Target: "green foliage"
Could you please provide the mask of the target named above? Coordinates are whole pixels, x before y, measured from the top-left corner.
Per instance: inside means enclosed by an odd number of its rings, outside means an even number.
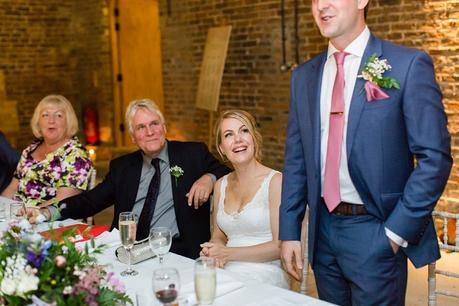
[[[47,240],[33,231],[27,221],[23,220],[19,223],[12,223],[7,231],[3,233],[0,243],[0,305],[30,305],[33,298],[37,298],[47,303],[54,303],[58,306],[86,305],[93,301],[100,305],[108,305],[132,303],[128,296],[124,292],[124,286],[111,274],[105,272],[103,268],[98,265],[95,256],[103,251],[104,246],[96,246],[91,238],[91,250],[86,243],[83,250],[77,249],[68,237],[75,237],[75,232],[71,230],[64,233],[63,241]],[[89,292],[89,288],[97,288],[96,293]],[[81,234],[88,236],[86,231]]]

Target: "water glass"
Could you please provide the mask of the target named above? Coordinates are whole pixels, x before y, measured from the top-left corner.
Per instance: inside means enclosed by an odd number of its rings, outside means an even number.
[[[151,306],[156,305],[149,294],[145,292],[136,292],[135,297],[135,306]]]
[[[7,220],[7,216],[8,218],[7,211],[7,205],[0,203],[0,222],[8,221]]]
[[[122,212],[119,216],[119,230],[120,234],[121,242],[127,253],[128,257],[128,267],[126,271],[121,272],[121,276],[134,276],[139,273],[131,268],[131,250],[133,246],[136,239],[137,218],[135,214],[131,212]]]
[[[171,305],[177,299],[180,287],[180,279],[178,270],[174,268],[161,268],[154,271],[153,275],[153,279],[152,283],[155,296],[163,305]]]
[[[12,202],[9,204],[10,212],[10,216],[9,214],[10,220],[17,220],[21,218],[22,218],[22,213],[21,213],[24,207],[24,205],[20,202]]]
[[[212,305],[215,299],[216,293],[216,266],[214,258],[206,257],[200,257],[195,261],[194,270],[194,276],[195,292],[198,304],[201,305]]]
[[[164,227],[155,227],[151,229],[149,237],[149,243],[153,253],[158,256],[160,265],[163,263],[163,256],[169,252],[171,245],[172,241],[171,232],[168,228]]]

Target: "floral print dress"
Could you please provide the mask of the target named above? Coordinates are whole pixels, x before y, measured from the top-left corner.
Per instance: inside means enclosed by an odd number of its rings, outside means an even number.
[[[14,175],[19,181],[19,186],[14,198],[29,205],[34,206],[47,201],[55,197],[58,189],[62,187],[68,187],[83,190],[87,190],[92,163],[86,150],[75,135],[66,143],[53,152],[48,153],[44,159],[40,161],[33,160],[32,154],[35,150],[42,142],[42,140],[36,140],[28,147],[23,152]]]

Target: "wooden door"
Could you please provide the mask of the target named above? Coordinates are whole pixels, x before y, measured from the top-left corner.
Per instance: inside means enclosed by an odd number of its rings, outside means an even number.
[[[124,126],[124,116],[128,103],[135,99],[149,98],[155,101],[163,111],[163,93],[160,36],[158,0],[110,0],[110,10],[113,15],[111,19],[112,36],[112,48],[114,87],[115,131],[115,138],[117,146],[127,146],[132,145],[127,126]]]

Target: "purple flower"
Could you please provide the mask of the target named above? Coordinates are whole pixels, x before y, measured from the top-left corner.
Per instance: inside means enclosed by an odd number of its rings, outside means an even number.
[[[107,275],[107,283],[109,283],[114,291],[120,293],[124,293],[126,289],[125,290],[125,285],[116,277],[114,276],[114,272],[109,272]]]
[[[40,267],[44,259],[48,254],[48,250],[52,245],[52,241],[48,240],[46,240],[42,245],[38,253],[38,254],[35,252],[30,248],[27,250],[26,257],[28,264],[36,268]]]
[[[53,160],[51,161],[50,162],[50,167],[54,169],[55,168],[60,168],[60,158],[58,156],[54,156]]]
[[[75,158],[74,165],[75,169],[78,171],[82,170],[80,169],[85,169],[87,166],[87,161],[78,156]]]
[[[78,184],[78,180],[76,178],[70,177],[69,180],[70,184],[74,186]]]
[[[45,255],[43,254],[35,254],[32,250],[28,250],[26,254],[27,263],[33,267],[38,268],[40,267],[45,257]]]
[[[99,293],[100,275],[100,270],[97,268],[84,268],[82,272],[79,276],[80,281],[74,286],[74,294],[77,294],[86,292],[85,301],[87,305],[97,305],[96,298]]]
[[[38,182],[34,180],[29,180],[26,185],[26,189],[27,193],[29,193],[33,190],[37,190],[39,191],[41,190],[41,186],[40,186],[39,182]]]

